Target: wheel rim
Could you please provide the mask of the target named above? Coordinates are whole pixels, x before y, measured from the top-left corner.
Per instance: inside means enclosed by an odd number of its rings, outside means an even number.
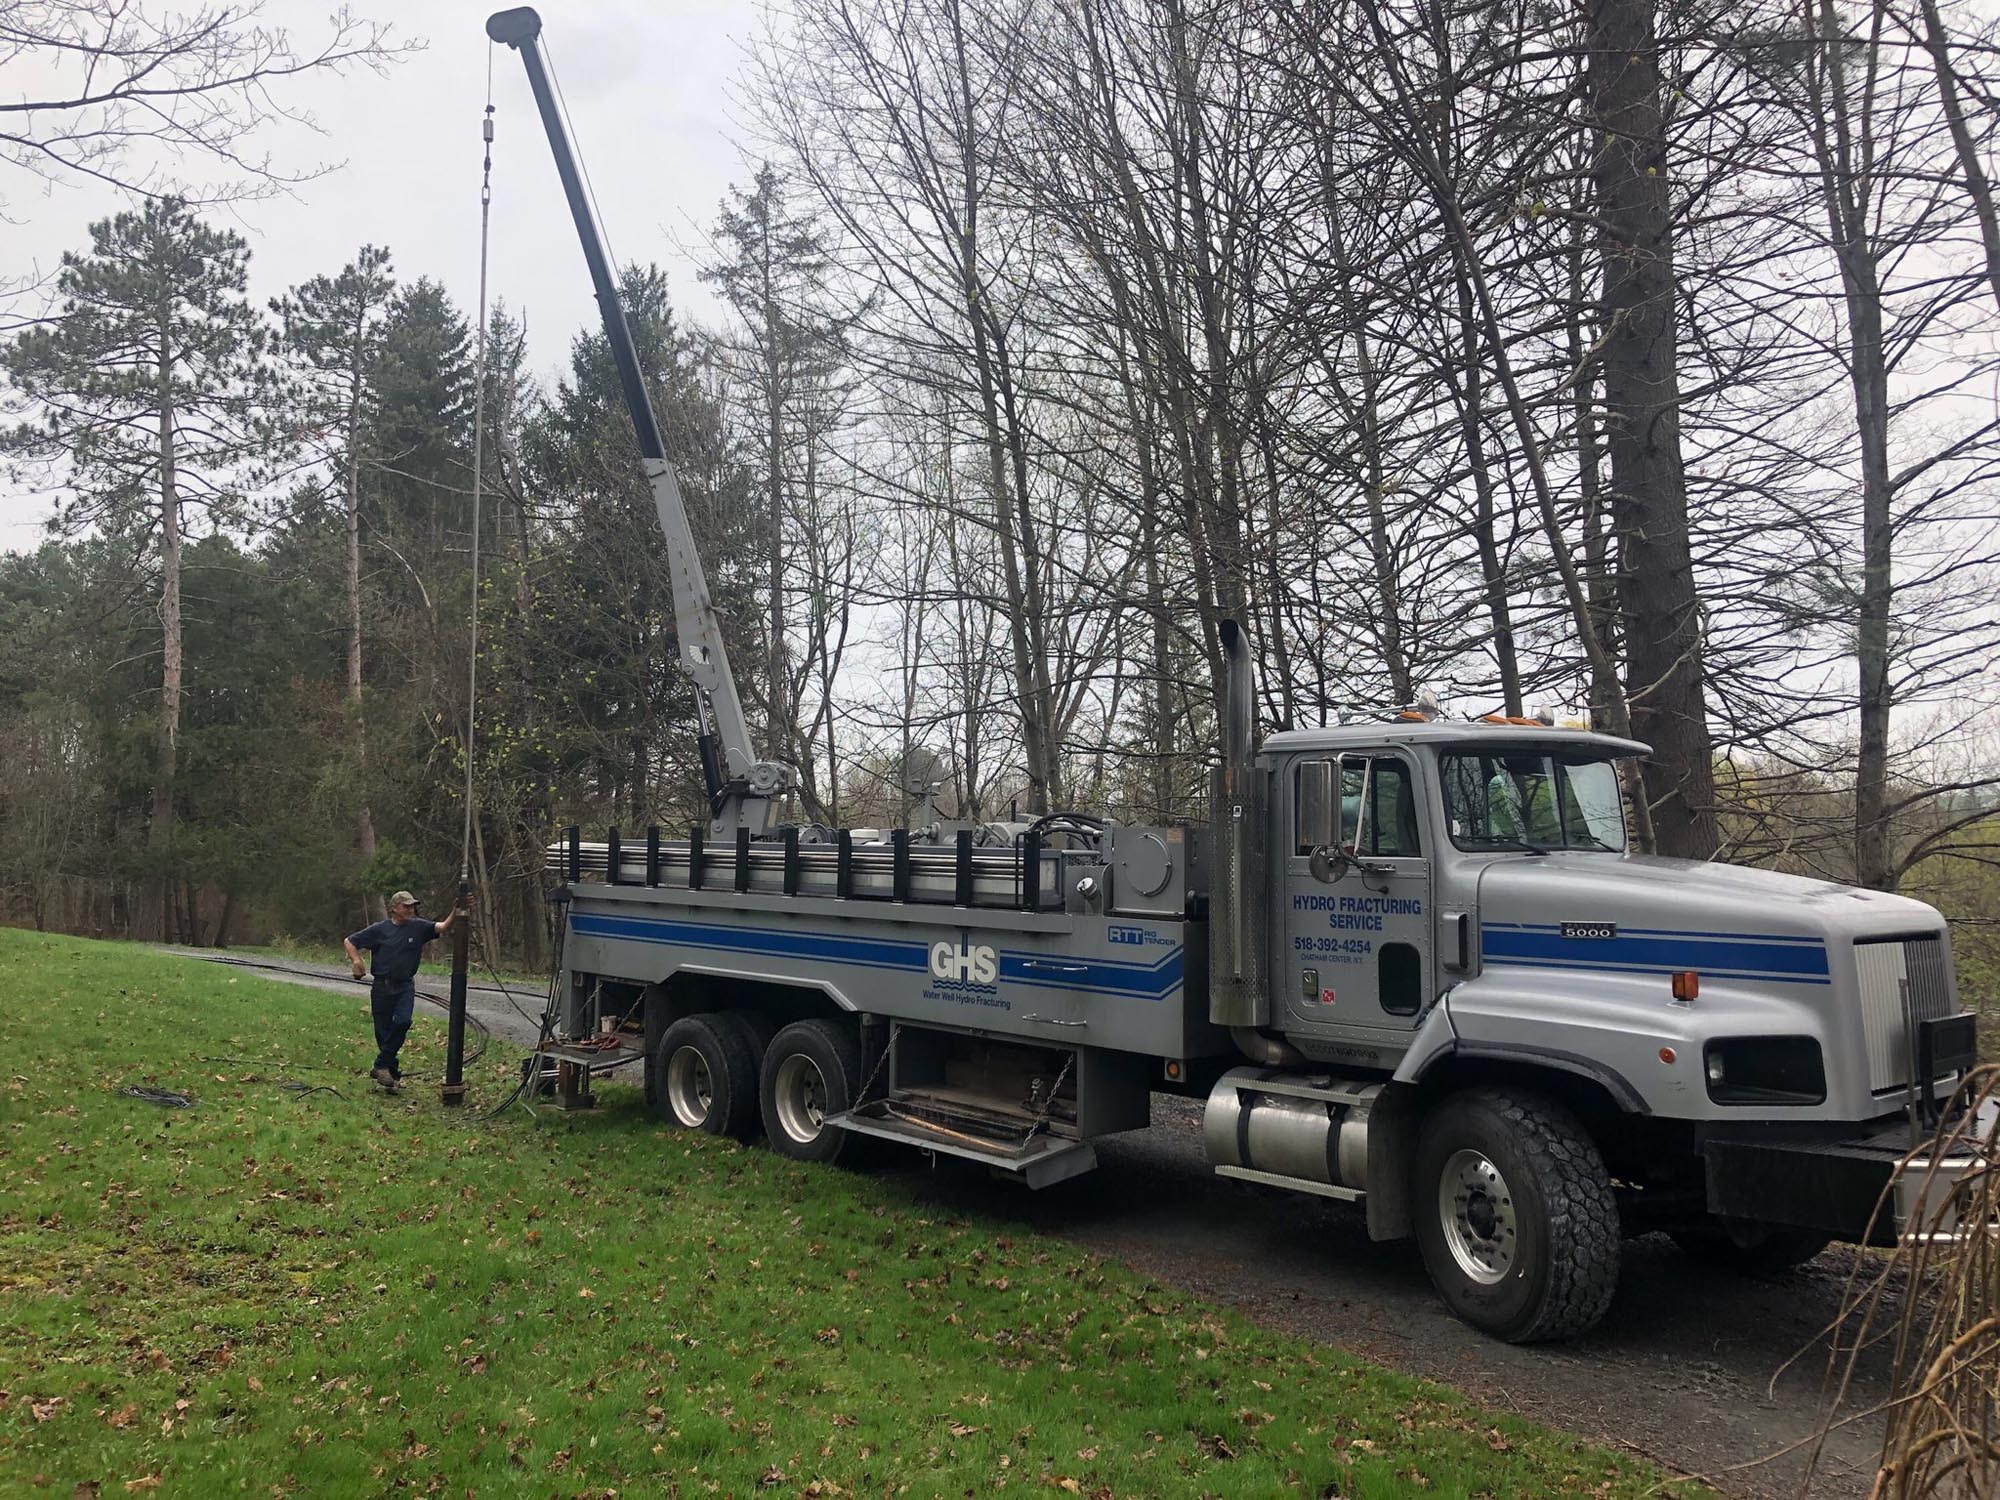
[[[667,1095],[670,1108],[677,1122],[685,1126],[699,1128],[708,1120],[713,1104],[713,1085],[707,1062],[694,1046],[680,1046],[670,1057],[667,1072]]]
[[[1445,1240],[1460,1271],[1479,1284],[1492,1285],[1502,1281],[1513,1268],[1518,1244],[1516,1216],[1512,1193],[1496,1166],[1483,1153],[1469,1148],[1458,1150],[1447,1160],[1439,1181],[1438,1208]]]
[[[827,1092],[824,1077],[813,1059],[801,1053],[795,1053],[782,1060],[775,1077],[773,1090],[778,1122],[789,1139],[802,1145],[817,1140],[824,1123]]]

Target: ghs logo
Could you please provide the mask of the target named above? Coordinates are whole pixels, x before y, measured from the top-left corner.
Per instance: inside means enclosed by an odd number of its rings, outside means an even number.
[[[973,946],[939,941],[931,946],[929,960],[930,973],[938,979],[983,985],[993,985],[997,976],[997,954],[991,946]]]

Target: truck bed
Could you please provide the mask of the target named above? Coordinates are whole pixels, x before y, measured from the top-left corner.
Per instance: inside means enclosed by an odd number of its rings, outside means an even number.
[[[908,842],[800,844],[794,835],[715,848],[694,840],[584,843],[573,836],[551,849],[551,862],[565,878],[571,907],[564,965],[571,974],[644,986],[707,978],[766,982],[819,992],[843,1010],[1065,1048],[1100,1049],[1173,1061],[1231,1053],[1229,1036],[1208,1021],[1205,920],[1190,915],[1188,844],[1177,830],[1118,830],[1101,851],[974,847],[968,834],[947,845]],[[1135,855],[1135,834],[1151,840]]]

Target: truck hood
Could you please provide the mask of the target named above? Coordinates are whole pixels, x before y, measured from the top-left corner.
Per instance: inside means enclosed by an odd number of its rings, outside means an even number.
[[[1839,939],[1937,931],[1945,925],[1935,908],[1905,897],[1803,877],[1728,864],[1626,854],[1569,852],[1502,857],[1489,864],[1480,876],[1478,906],[1482,928],[1559,929],[1562,924],[1614,924],[1622,931],[1722,936]]]

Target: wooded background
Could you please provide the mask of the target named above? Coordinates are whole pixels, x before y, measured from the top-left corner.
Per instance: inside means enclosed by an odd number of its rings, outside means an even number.
[[[730,314],[715,328],[687,322],[662,271],[643,261],[623,271],[628,310],[766,752],[799,768],[799,819],[892,824],[909,816],[909,766],[936,755],[945,811],[975,818],[1073,805],[1135,820],[1200,816],[1213,756],[1219,622],[1250,628],[1267,728],[1322,724],[1437,694],[1454,713],[1550,711],[1655,745],[1631,807],[1644,846],[1910,890],[1954,917],[1967,987],[1992,986],[2000,902],[2000,524],[2000,221],[1991,187],[2000,62],[1983,10],[1942,0],[1037,0],[789,0],[744,60],[750,166],[714,219],[705,272]],[[399,884],[444,898],[458,871],[470,598],[482,598],[474,866],[486,945],[532,965],[547,957],[542,846],[561,825],[683,828],[701,814],[691,691],[677,669],[666,563],[602,335],[580,330],[565,371],[534,370],[504,299],[487,324],[484,559],[469,567],[476,316],[376,246],[262,306],[247,293],[247,249],[203,200],[138,183],[134,207],[96,226],[4,350],[14,474],[58,495],[48,544],[0,563],[0,886],[12,921],[200,943],[337,934]]]

